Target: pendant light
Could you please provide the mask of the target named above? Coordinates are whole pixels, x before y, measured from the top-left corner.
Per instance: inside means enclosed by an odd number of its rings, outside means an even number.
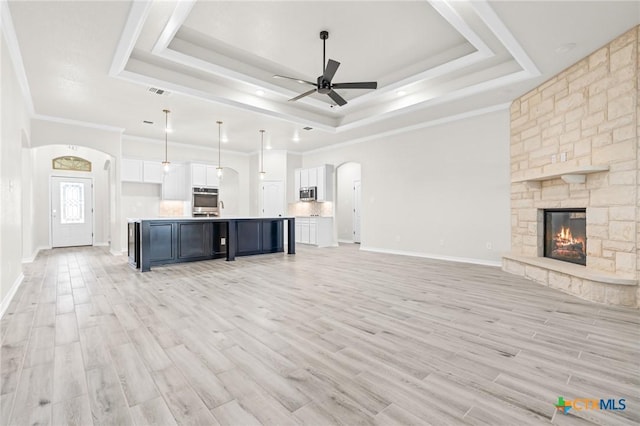
[[[221,127],[222,121],[217,121],[218,127],[218,134],[219,138],[218,143],[218,165],[216,169],[218,178],[222,178],[223,174],[223,169],[221,165]]]
[[[260,164],[260,168],[259,175],[261,180],[264,180],[266,173],[264,170],[264,134],[265,130],[260,130],[261,134],[261,149]]]
[[[162,162],[164,173],[168,172],[170,168],[170,163],[168,160],[168,134],[169,130],[168,121],[168,115],[171,111],[167,109],[162,109],[165,114],[165,158],[163,162]]]

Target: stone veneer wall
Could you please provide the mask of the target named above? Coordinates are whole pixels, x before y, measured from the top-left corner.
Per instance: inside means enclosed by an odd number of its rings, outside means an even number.
[[[546,173],[559,172],[583,165],[608,166],[610,171],[588,174],[584,184],[568,184],[559,178],[545,181],[537,188],[524,182],[514,182],[511,187],[512,253],[527,256],[540,256],[541,208],[587,207],[587,269],[609,273],[625,278],[638,279],[640,267],[640,198],[638,189],[640,156],[638,118],[640,114],[638,103],[640,26],[637,26],[530,92],[515,100],[511,107],[511,163],[512,181]],[[561,153],[566,153],[566,162],[560,162]],[[553,165],[550,157],[555,154],[558,161]]]

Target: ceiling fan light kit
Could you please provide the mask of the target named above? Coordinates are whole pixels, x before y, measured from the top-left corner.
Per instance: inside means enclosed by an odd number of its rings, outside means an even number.
[[[293,80],[302,84],[306,84],[316,87],[293,98],[288,101],[296,101],[312,94],[316,92],[328,95],[337,105],[342,106],[348,102],[333,89],[377,89],[377,82],[360,82],[338,83],[332,83],[333,78],[336,73],[339,66],[340,62],[330,59],[326,62],[326,41],[329,36],[329,32],[324,30],[320,32],[320,37],[323,41],[323,74],[317,77],[316,83],[298,78],[278,75],[274,75],[274,78],[279,78]]]

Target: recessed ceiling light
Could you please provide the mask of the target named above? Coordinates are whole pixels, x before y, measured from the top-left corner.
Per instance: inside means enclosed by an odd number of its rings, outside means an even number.
[[[168,133],[172,133],[173,131],[173,129],[171,128],[165,128],[165,132]]]
[[[561,54],[566,53],[572,50],[577,46],[576,43],[565,43],[567,44],[563,44],[557,47],[555,50],[556,53]]]
[[[291,139],[295,142],[299,142],[300,140],[301,139],[297,136],[295,136]]]
[[[267,150],[271,150],[272,148],[272,146],[271,145],[267,145],[266,148]]]
[[[406,95],[406,91],[402,90],[399,90],[395,93],[399,96],[403,96]]]
[[[229,141],[229,140],[226,136],[222,136],[221,138],[221,142],[224,143],[228,143]]]
[[[257,90],[255,93],[259,96],[263,96],[265,94],[264,90]]]

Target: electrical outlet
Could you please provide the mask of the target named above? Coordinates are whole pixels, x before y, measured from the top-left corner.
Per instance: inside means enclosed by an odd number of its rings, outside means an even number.
[[[557,162],[557,158],[556,154],[552,154],[551,157],[551,163],[555,163]]]
[[[489,250],[492,250],[492,244],[491,242],[487,242],[486,244],[486,248]]]
[[[226,243],[226,238],[221,238],[221,242],[220,243],[221,245],[225,245]]]
[[[560,161],[562,162],[566,162],[567,160],[567,154],[568,153],[564,152],[560,154]]]

